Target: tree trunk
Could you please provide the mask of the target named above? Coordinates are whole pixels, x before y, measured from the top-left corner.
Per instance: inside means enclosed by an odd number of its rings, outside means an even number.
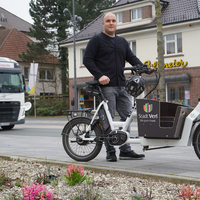
[[[164,59],[164,54],[163,41],[162,24],[161,11],[161,7],[160,0],[155,0],[156,15],[157,33],[157,46],[158,60],[158,64],[160,73],[159,90],[159,100],[165,102],[166,100],[166,91],[165,76]]]

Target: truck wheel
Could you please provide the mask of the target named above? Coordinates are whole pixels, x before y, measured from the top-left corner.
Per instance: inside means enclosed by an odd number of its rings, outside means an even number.
[[[0,127],[4,130],[10,130],[16,125],[11,125],[7,126],[2,126]]]

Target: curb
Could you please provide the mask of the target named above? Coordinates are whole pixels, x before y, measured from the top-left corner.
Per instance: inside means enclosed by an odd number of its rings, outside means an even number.
[[[91,165],[89,164],[74,162],[68,162],[66,161],[62,162],[54,160],[49,159],[47,160],[39,158],[28,157],[22,156],[12,156],[8,155],[4,156],[5,155],[0,155],[0,158],[7,160],[12,160],[14,159],[20,162],[25,160],[30,161],[34,161],[43,164],[50,164],[63,166],[64,165],[68,165],[72,163],[84,166],[85,169],[92,170],[96,172],[101,172],[112,173],[110,174],[116,173],[130,176],[137,177],[145,179],[151,179],[167,181],[174,183],[180,183],[178,184],[184,183],[191,184],[195,184],[199,186],[200,186],[200,179],[197,178],[197,179],[186,177],[181,176],[169,175],[164,174],[156,173],[143,172],[134,170],[124,169],[109,167],[107,165],[106,169],[105,167]]]

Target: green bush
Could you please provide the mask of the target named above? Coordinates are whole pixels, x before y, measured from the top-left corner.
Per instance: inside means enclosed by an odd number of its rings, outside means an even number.
[[[38,96],[36,99],[36,115],[39,116],[54,116],[63,115],[62,109],[63,110],[67,110],[68,108],[68,97],[62,98],[51,98],[51,96],[45,97]],[[27,115],[34,115],[34,97],[32,96],[26,99],[26,101],[28,101],[32,103],[32,107],[31,108],[28,112]],[[37,98],[39,97],[40,99]]]
[[[42,116],[52,116],[61,115],[63,114],[62,111],[63,110],[62,101],[58,99],[54,101],[47,101],[45,98],[44,100],[40,100],[39,105],[35,107],[37,108],[36,109],[37,115]]]

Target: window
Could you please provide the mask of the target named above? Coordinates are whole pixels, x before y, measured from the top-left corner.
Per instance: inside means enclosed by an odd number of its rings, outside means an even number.
[[[168,101],[170,101],[170,102],[175,100],[175,87],[171,86],[169,86],[168,89]]]
[[[54,81],[54,70],[52,69],[40,69],[39,72],[39,80],[42,81],[40,80],[45,81]]]
[[[122,13],[119,13],[115,14],[117,19],[117,23],[122,23]]]
[[[129,42],[130,48],[135,56],[136,54],[136,42],[134,40],[133,42]]]
[[[147,99],[158,100],[159,100],[159,92],[158,85],[147,97]],[[151,90],[153,89],[155,85],[154,84],[150,84],[150,83],[146,85],[145,94],[146,94]]]
[[[86,49],[82,49],[84,50],[81,50],[82,62],[81,60],[83,66],[83,59],[85,52]]]
[[[167,94],[168,98],[167,101],[170,102],[181,104],[189,106],[190,95],[189,88],[189,83],[185,82],[186,83],[182,82],[183,83],[179,82],[175,82],[177,83],[167,83],[167,90],[168,96]]]
[[[12,73],[2,72],[4,73],[0,73],[0,90],[1,90],[0,92],[5,93],[15,93],[24,92],[24,88],[22,75],[18,73]]]
[[[24,67],[24,74],[25,80],[29,80],[29,72],[30,68],[28,67]]]
[[[182,53],[182,34],[180,33],[181,34],[170,35],[164,36],[164,55],[176,54],[181,53]]]
[[[142,19],[142,10],[140,7],[139,9],[135,9],[131,11],[131,17],[132,21],[135,20]]]

